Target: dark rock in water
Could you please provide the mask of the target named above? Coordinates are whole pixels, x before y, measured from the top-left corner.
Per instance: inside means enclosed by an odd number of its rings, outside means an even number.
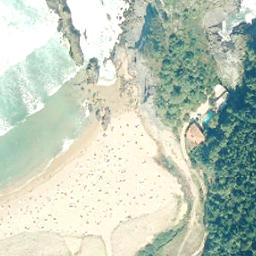
[[[86,29],[83,34],[85,39],[86,40],[87,40],[87,36]]]
[[[48,7],[56,13],[59,17],[59,22],[57,30],[60,32],[62,32],[64,36],[68,39],[70,46],[70,55],[78,66],[83,65],[84,61],[84,58],[83,53],[80,46],[80,32],[73,26],[70,9],[69,8],[66,2],[66,0],[46,0]]]
[[[111,20],[111,16],[108,14],[107,13],[107,17],[109,21]]]
[[[98,59],[96,58],[91,58],[89,61],[89,62],[86,68],[86,76],[87,76],[86,80],[88,84],[93,84],[97,83],[99,75],[100,66],[98,64]]]

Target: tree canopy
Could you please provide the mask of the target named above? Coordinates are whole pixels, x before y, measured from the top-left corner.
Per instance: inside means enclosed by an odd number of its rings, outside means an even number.
[[[244,74],[242,84],[235,90],[230,92],[226,107],[220,112],[216,127],[207,131],[207,142],[203,144],[190,154],[194,165],[203,165],[213,170],[212,176],[214,180],[209,184],[207,200],[205,207],[205,222],[207,226],[209,234],[205,245],[205,249],[203,255],[208,256],[244,255],[249,256],[256,255],[256,147],[256,55],[255,46],[249,42],[244,65]]]

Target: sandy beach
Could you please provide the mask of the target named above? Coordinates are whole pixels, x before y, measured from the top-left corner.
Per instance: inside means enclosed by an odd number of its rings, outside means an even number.
[[[150,126],[144,127],[145,121],[141,119],[138,106],[137,85],[127,84],[124,92],[122,88],[122,80],[128,81],[132,79],[128,71],[128,60],[125,53],[120,55],[119,78],[113,86],[107,87],[98,87],[87,85],[84,94],[88,96],[85,100],[94,105],[107,106],[111,108],[111,118],[107,128],[94,118],[77,141],[71,146],[69,150],[54,160],[47,170],[39,176],[33,178],[29,184],[18,189],[14,187],[9,188],[0,198],[0,241],[27,232],[46,232],[52,234],[59,234],[63,237],[71,237],[66,244],[71,246],[75,238],[79,240],[93,235],[102,238],[106,248],[107,256],[115,255],[130,256],[135,255],[138,250],[153,240],[158,233],[165,231],[178,224],[185,214],[187,209],[182,188],[175,177],[157,163],[158,147],[155,141],[150,135]],[[100,241],[96,239],[95,248]]]
[[[113,117],[108,129],[104,131],[100,126],[96,126],[92,134],[95,138],[84,143],[80,143],[71,148],[67,158],[58,166],[59,171],[52,177],[41,177],[41,182],[32,184],[9,198],[2,197],[0,207],[0,240],[26,231],[31,232],[44,231],[61,233],[62,235],[83,237],[90,234],[102,236],[106,244],[108,255],[111,255],[111,233],[120,223],[156,212],[157,210],[166,206],[175,213],[177,206],[178,198],[182,198],[183,194],[177,180],[155,162],[154,158],[157,154],[157,146],[147,133],[135,111],[129,111]],[[168,212],[169,217],[173,214]],[[169,225],[172,224],[171,219]],[[151,233],[155,233],[153,229]]]

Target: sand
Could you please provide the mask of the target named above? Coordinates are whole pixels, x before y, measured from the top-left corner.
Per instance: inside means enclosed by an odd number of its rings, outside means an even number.
[[[60,233],[65,236],[83,237],[87,235],[97,235],[102,237],[106,245],[108,256],[113,255],[111,247],[111,235],[114,229],[121,223],[156,212],[160,209],[168,206],[168,212],[176,214],[178,205],[178,198],[183,198],[183,193],[176,179],[155,162],[154,158],[157,154],[157,146],[145,130],[140,119],[135,111],[128,111],[113,117],[107,130],[103,131],[100,126],[95,126],[89,138],[83,140],[73,147],[59,160],[50,168],[59,169],[55,174],[41,178],[41,182],[36,182],[12,196],[8,197],[2,197],[0,201],[0,239],[4,239],[25,231],[30,232],[47,231]],[[152,227],[150,238],[161,230]],[[172,224],[172,220],[165,224],[165,229]],[[128,252],[122,255],[133,255]],[[145,239],[141,245],[145,244]],[[163,223],[160,228],[163,229]]]
[[[121,52],[117,67],[118,78],[114,86],[98,88],[93,85],[87,85],[84,92],[86,96],[81,102],[86,100],[93,105],[109,106],[111,110],[111,121],[106,131],[93,118],[86,130],[70,149],[54,161],[45,172],[21,188],[17,188],[18,184],[0,193],[0,240],[12,237],[23,232],[53,232],[50,234],[58,234],[64,239],[66,244],[73,255],[88,255],[96,251],[108,256],[131,256],[148,243],[159,233],[168,230],[179,223],[186,213],[187,207],[181,187],[176,178],[155,161],[159,149],[153,137],[156,131],[167,145],[172,144],[171,149],[164,153],[176,156],[174,139],[166,135],[140,116],[146,116],[138,106],[138,86],[133,84],[132,77],[128,71],[130,61],[126,52]],[[85,241],[90,243],[89,251],[83,250]]]

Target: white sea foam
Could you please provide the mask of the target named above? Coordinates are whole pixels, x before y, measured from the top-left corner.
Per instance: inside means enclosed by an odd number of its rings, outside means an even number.
[[[245,21],[248,23],[252,23],[252,20],[256,18],[256,1],[254,0],[243,0],[241,4],[241,12],[246,12],[244,13],[248,12],[245,16]]]
[[[104,68],[104,61],[110,57],[110,54],[116,42],[118,42],[118,36],[122,31],[119,25],[124,21],[123,13],[129,6],[124,0],[104,0],[104,2],[99,0],[89,1],[91,0],[68,0],[67,3],[71,10],[73,23],[76,28],[81,31],[81,47],[85,57],[88,60],[93,57],[97,57],[101,67],[99,80],[107,84],[114,81],[115,73],[115,68],[111,67],[109,61]],[[86,30],[86,40],[83,35]],[[109,75],[105,75],[107,71]]]
[[[70,148],[74,141],[74,139],[70,139],[66,138],[67,139],[64,139],[62,147],[61,153],[63,153],[69,150],[69,148]]]
[[[1,74],[10,67],[22,61],[31,53],[36,49],[47,43],[47,42],[56,31],[58,19],[57,20],[57,15],[50,13],[45,1],[46,0],[37,0],[36,4],[31,0],[24,0],[18,3],[13,3],[13,1],[1,0],[0,5],[1,14],[0,17],[0,29],[1,33],[0,48],[0,74]]]
[[[76,76],[77,72],[81,69],[81,67],[73,66],[75,67],[71,66],[66,72],[66,74],[62,82],[61,83],[57,83],[53,81],[48,83],[44,85],[44,88],[48,96],[52,96],[60,89],[62,85],[69,81]]]
[[[43,109],[44,105],[41,98],[36,93],[34,90],[34,88],[30,86],[30,82],[25,78],[23,80],[23,85],[22,83],[19,87],[19,89],[21,96],[23,102],[26,107],[28,115],[31,115]]]
[[[9,131],[14,127],[10,125],[5,119],[0,117],[0,136],[2,136],[9,132]]]
[[[88,118],[90,114],[88,101],[86,100],[84,100],[84,101],[81,105],[83,111],[84,111],[86,119],[87,118]]]
[[[31,115],[43,109],[44,107],[44,103],[38,97],[34,97],[29,91],[23,91],[22,94],[22,99],[26,107],[28,115]]]
[[[252,23],[252,20],[256,18],[256,1],[254,0],[243,0],[241,3],[241,7],[239,13],[236,13],[238,14],[228,16],[226,20],[222,22],[222,30],[220,33],[223,39],[223,41],[230,41],[231,39],[230,35],[232,32],[233,28],[237,26],[241,23],[244,22],[248,23]]]
[[[61,88],[61,84],[57,85],[54,83],[48,83],[45,87],[46,92],[48,96],[52,96]]]
[[[106,63],[103,63],[100,69],[99,78],[97,84],[99,85],[103,85],[107,86],[112,85],[115,83],[116,79],[116,70],[114,65],[112,61],[111,60],[107,60]]]

